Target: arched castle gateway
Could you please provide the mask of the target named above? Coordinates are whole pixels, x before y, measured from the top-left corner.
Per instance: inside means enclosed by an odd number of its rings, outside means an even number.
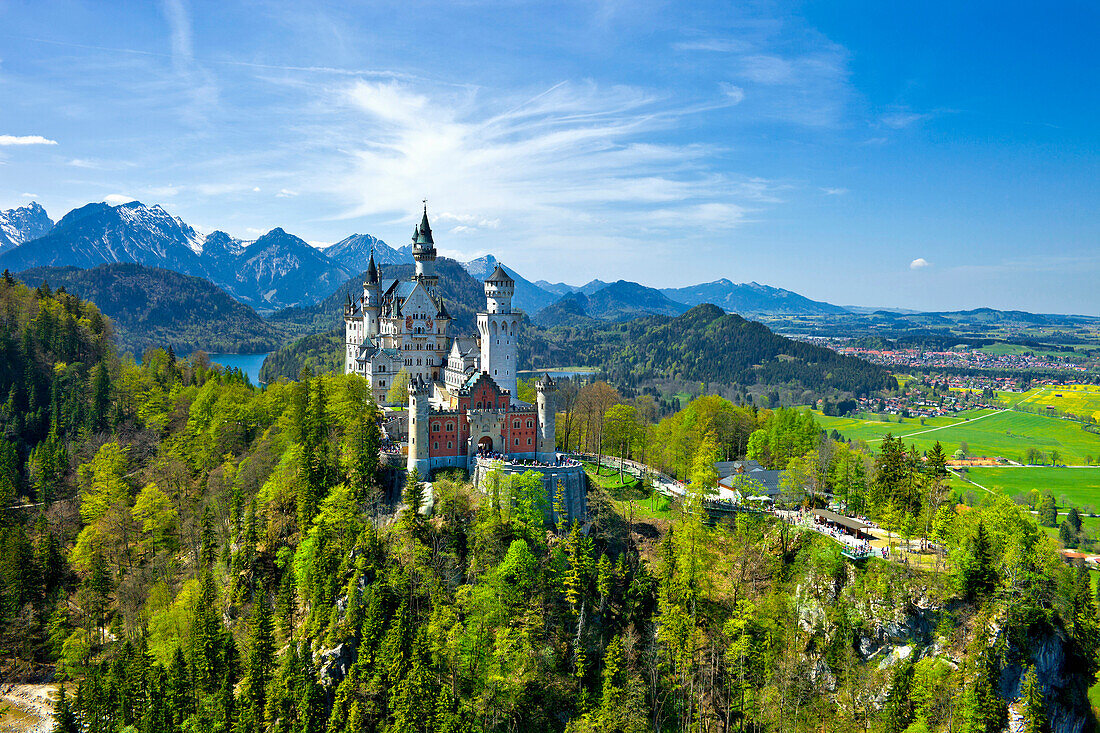
[[[401,368],[409,374],[408,470],[416,469],[427,478],[434,468],[455,468],[468,471],[478,485],[490,467],[512,474],[532,470],[541,472],[550,497],[554,497],[560,480],[565,491],[566,510],[571,520],[585,517],[585,476],[581,467],[555,453],[555,384],[548,374],[538,381],[536,405],[516,400],[518,335],[522,316],[511,308],[516,283],[499,264],[484,283],[486,306],[477,316],[477,336],[448,337],[447,330],[451,320],[437,287],[436,250],[425,207],[420,225],[413,230],[412,245],[416,269],[409,281],[384,280],[371,252],[362,296],[353,302],[349,294],[344,309],[345,335],[344,373],[360,374],[370,382],[374,394],[381,403]]]

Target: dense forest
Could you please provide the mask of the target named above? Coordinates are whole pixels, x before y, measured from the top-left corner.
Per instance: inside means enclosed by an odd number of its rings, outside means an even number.
[[[61,288],[93,303],[113,321],[115,339],[119,350],[139,356],[150,347],[173,348],[177,353],[188,354],[195,350],[241,353],[258,352],[275,349],[284,342],[285,336],[279,327],[264,320],[250,307],[236,301],[217,286],[202,278],[137,264],[109,264],[87,269],[72,267],[44,267],[27,270],[17,274],[17,278],[33,288],[45,281],[53,289]]]
[[[880,454],[834,459],[841,443],[822,434],[805,413],[757,411],[748,426],[720,402],[700,403],[669,424],[693,488],[670,514],[645,518],[636,502],[592,488],[588,522],[566,525],[532,476],[492,477],[479,493],[461,475],[406,476],[400,501],[385,490],[393,476],[379,466],[376,409],[363,379],[326,373],[256,389],[237,373],[151,349],[138,365],[111,352],[109,320],[70,294],[26,287],[8,277],[0,281],[0,388],[8,395],[2,411],[0,546],[0,677],[63,681],[55,722],[60,731],[660,731],[999,731],[1013,712],[1030,730],[1080,731],[1094,724],[1085,693],[1095,680],[1100,623],[1087,571],[1068,568],[1028,514],[1003,497],[963,506],[935,491],[940,467],[893,442]],[[828,469],[832,488],[856,473],[835,466],[861,461],[864,509],[871,516],[923,517],[935,506],[935,541],[945,549],[936,569],[876,559],[849,563],[832,540],[765,514],[746,513],[712,524],[702,509],[715,484],[714,463],[747,432],[745,450],[795,475],[787,489],[791,505],[813,505]],[[626,405],[603,387],[600,429],[588,439],[611,444]]]

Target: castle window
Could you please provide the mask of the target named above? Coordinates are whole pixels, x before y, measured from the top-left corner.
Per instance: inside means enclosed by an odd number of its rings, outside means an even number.
[[[439,448],[439,444],[438,442],[434,442],[433,447],[434,450],[438,450]]]
[[[527,426],[528,428],[532,428],[534,425],[533,426],[533,421],[529,420],[527,422]]]
[[[529,437],[527,440],[527,444],[530,445],[532,445],[532,438]]]
[[[432,426],[432,431],[435,432],[439,432],[440,428],[440,427],[439,423],[433,423]]]
[[[446,425],[446,430],[449,432],[454,430],[454,423],[450,422],[449,421]]]
[[[520,428],[520,421],[516,419],[513,423],[513,429],[516,429]]]
[[[447,446],[448,449],[454,448],[452,442],[448,441]]]

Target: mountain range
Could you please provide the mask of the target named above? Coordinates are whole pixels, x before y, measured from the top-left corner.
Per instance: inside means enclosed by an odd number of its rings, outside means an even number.
[[[347,292],[356,292],[372,251],[377,263],[388,268],[412,267],[413,261],[411,244],[396,248],[369,234],[354,234],[322,250],[277,227],[252,242],[238,239],[221,230],[204,235],[159,205],[148,206],[136,201],[116,206],[95,202],[73,210],[54,225],[42,206],[35,202],[0,213],[0,269],[18,272],[37,267],[68,267],[91,268],[104,264],[133,263],[203,278],[224,289],[233,298],[265,314],[287,308],[309,308],[334,297],[342,302]],[[543,326],[581,325],[591,321],[619,322],[647,315],[675,316],[703,302],[750,317],[827,316],[882,322],[893,327],[950,326],[961,321],[1030,325],[1042,325],[1046,316],[988,309],[947,313],[914,313],[891,309],[848,308],[810,299],[791,291],[750,282],[737,284],[725,278],[688,287],[657,289],[622,280],[612,283],[596,279],[580,286],[542,280],[532,282],[505,265],[516,284],[514,305]],[[485,278],[501,262],[491,254],[460,264],[475,281]]]
[[[220,286],[238,300],[261,310],[314,302],[318,294],[329,293],[354,271],[331,259],[301,239],[276,228],[253,242],[243,242],[219,230],[204,236],[177,217],[173,217],[159,205],[148,206],[136,201],[116,206],[100,203],[87,204],[67,214],[42,236],[25,240],[0,254],[0,267],[15,272],[37,267],[95,267],[102,264],[134,263],[201,277]]]

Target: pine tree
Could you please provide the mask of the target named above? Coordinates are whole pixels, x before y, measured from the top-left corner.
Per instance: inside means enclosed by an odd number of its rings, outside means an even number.
[[[423,520],[420,513],[424,505],[424,491],[423,478],[415,468],[407,473],[406,479],[403,491],[403,501],[405,505],[402,514],[403,520],[407,526],[416,527],[422,526]]]
[[[1030,665],[1025,673],[1021,690],[1021,699],[1023,703],[1021,733],[1050,733],[1050,727],[1046,715],[1044,695],[1034,665]]]
[[[911,655],[900,663],[894,672],[891,682],[890,689],[884,705],[885,729],[888,733],[900,733],[906,729],[913,720],[913,704],[910,698],[910,693],[914,675],[914,669],[913,656]]]
[[[67,697],[64,683],[59,687],[59,693],[57,701],[55,705],[53,716],[54,724],[54,733],[80,733],[81,729],[80,725]]]
[[[212,567],[215,562],[218,555],[218,543],[214,528],[213,516],[209,506],[204,509],[201,523],[200,538],[200,564],[202,568],[208,569]]]
[[[947,475],[946,466],[946,456],[944,451],[940,442],[936,441],[932,448],[928,451],[927,456],[926,469],[929,474],[934,477],[944,477]]]
[[[996,587],[998,581],[991,543],[982,521],[979,521],[978,526],[970,547],[970,552],[964,564],[962,575],[965,595],[971,600],[983,600],[991,594]]]
[[[272,675],[274,660],[274,633],[271,611],[264,598],[258,598],[254,608],[249,643],[249,649],[243,693],[243,705],[240,712],[240,729],[246,733],[255,733],[261,730],[264,722],[267,700],[267,687]]]
[[[105,363],[101,361],[92,371],[91,380],[91,393],[90,408],[88,414],[88,427],[93,434],[106,429],[110,404],[110,377]]]
[[[1075,578],[1075,589],[1073,603],[1074,619],[1072,636],[1078,648],[1078,652],[1084,663],[1084,667],[1090,681],[1093,681],[1098,670],[1098,654],[1100,654],[1100,618],[1098,618],[1097,607],[1094,602],[1089,571],[1083,566],[1078,566]]]

